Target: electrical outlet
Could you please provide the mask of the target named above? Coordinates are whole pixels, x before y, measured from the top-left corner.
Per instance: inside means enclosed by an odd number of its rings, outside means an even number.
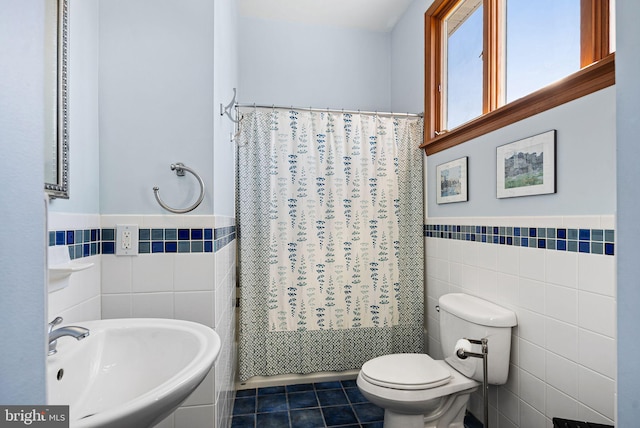
[[[126,250],[131,249],[132,244],[131,239],[131,231],[129,230],[124,230],[122,233],[122,249]]]
[[[139,245],[138,244],[139,231],[138,225],[116,225],[116,255],[127,255],[132,256],[138,254]]]

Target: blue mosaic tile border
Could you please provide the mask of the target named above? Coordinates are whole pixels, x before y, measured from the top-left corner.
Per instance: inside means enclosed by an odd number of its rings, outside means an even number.
[[[214,231],[214,252],[216,252],[223,248],[231,242],[236,239],[236,226],[227,226],[229,227],[216,228]]]
[[[213,252],[213,228],[139,228],[139,254],[164,253],[192,253]],[[111,247],[115,247],[115,242],[110,242],[103,243],[103,250],[105,254],[115,254]]]
[[[214,229],[210,228],[139,228],[139,254],[168,253],[203,253],[217,252],[236,238],[235,226]],[[99,229],[49,231],[49,246],[64,245],[68,247],[71,260],[99,254],[115,254],[115,228],[107,228]]]
[[[92,229],[71,230],[55,231],[49,231],[48,246],[57,246],[66,245],[69,250],[70,259],[75,259],[100,254],[101,246],[100,247],[101,235],[101,230],[97,228]]]
[[[424,237],[430,237],[480,242],[494,244],[526,247],[550,250],[586,253],[605,255],[615,255],[615,231],[610,229],[588,229],[517,227],[457,225],[424,225]]]

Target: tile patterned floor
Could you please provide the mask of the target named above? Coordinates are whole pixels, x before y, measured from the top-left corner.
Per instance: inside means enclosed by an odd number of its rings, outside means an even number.
[[[232,428],[316,428],[335,427],[382,428],[384,410],[367,401],[360,392],[354,380],[290,385],[237,391],[233,411]]]
[[[483,423],[479,420],[472,414],[467,411],[464,421],[464,427],[467,428],[483,428]]]
[[[357,387],[355,380],[301,384],[244,390],[237,391],[233,411],[232,428],[325,428],[330,427],[353,428],[383,428],[384,410],[367,401]],[[482,423],[471,414],[467,413],[464,423],[465,428],[483,428]]]

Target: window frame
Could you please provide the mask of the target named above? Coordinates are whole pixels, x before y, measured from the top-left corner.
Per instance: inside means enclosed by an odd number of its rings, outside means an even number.
[[[425,14],[425,93],[424,140],[421,146],[428,156],[552,108],[615,84],[615,53],[609,53],[609,0],[581,0],[581,45],[580,70],[523,97],[503,105],[505,81],[504,76],[502,40],[498,34],[505,28],[505,0],[483,0],[483,111],[482,115],[451,130],[444,130],[441,88],[444,77],[444,19],[461,0],[435,0]]]

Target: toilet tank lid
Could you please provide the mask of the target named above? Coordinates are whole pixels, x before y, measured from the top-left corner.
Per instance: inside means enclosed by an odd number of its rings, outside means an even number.
[[[516,314],[510,310],[483,299],[463,293],[450,293],[440,297],[439,302],[439,308],[460,318],[473,323],[486,326],[497,327],[512,327],[517,325]]]

